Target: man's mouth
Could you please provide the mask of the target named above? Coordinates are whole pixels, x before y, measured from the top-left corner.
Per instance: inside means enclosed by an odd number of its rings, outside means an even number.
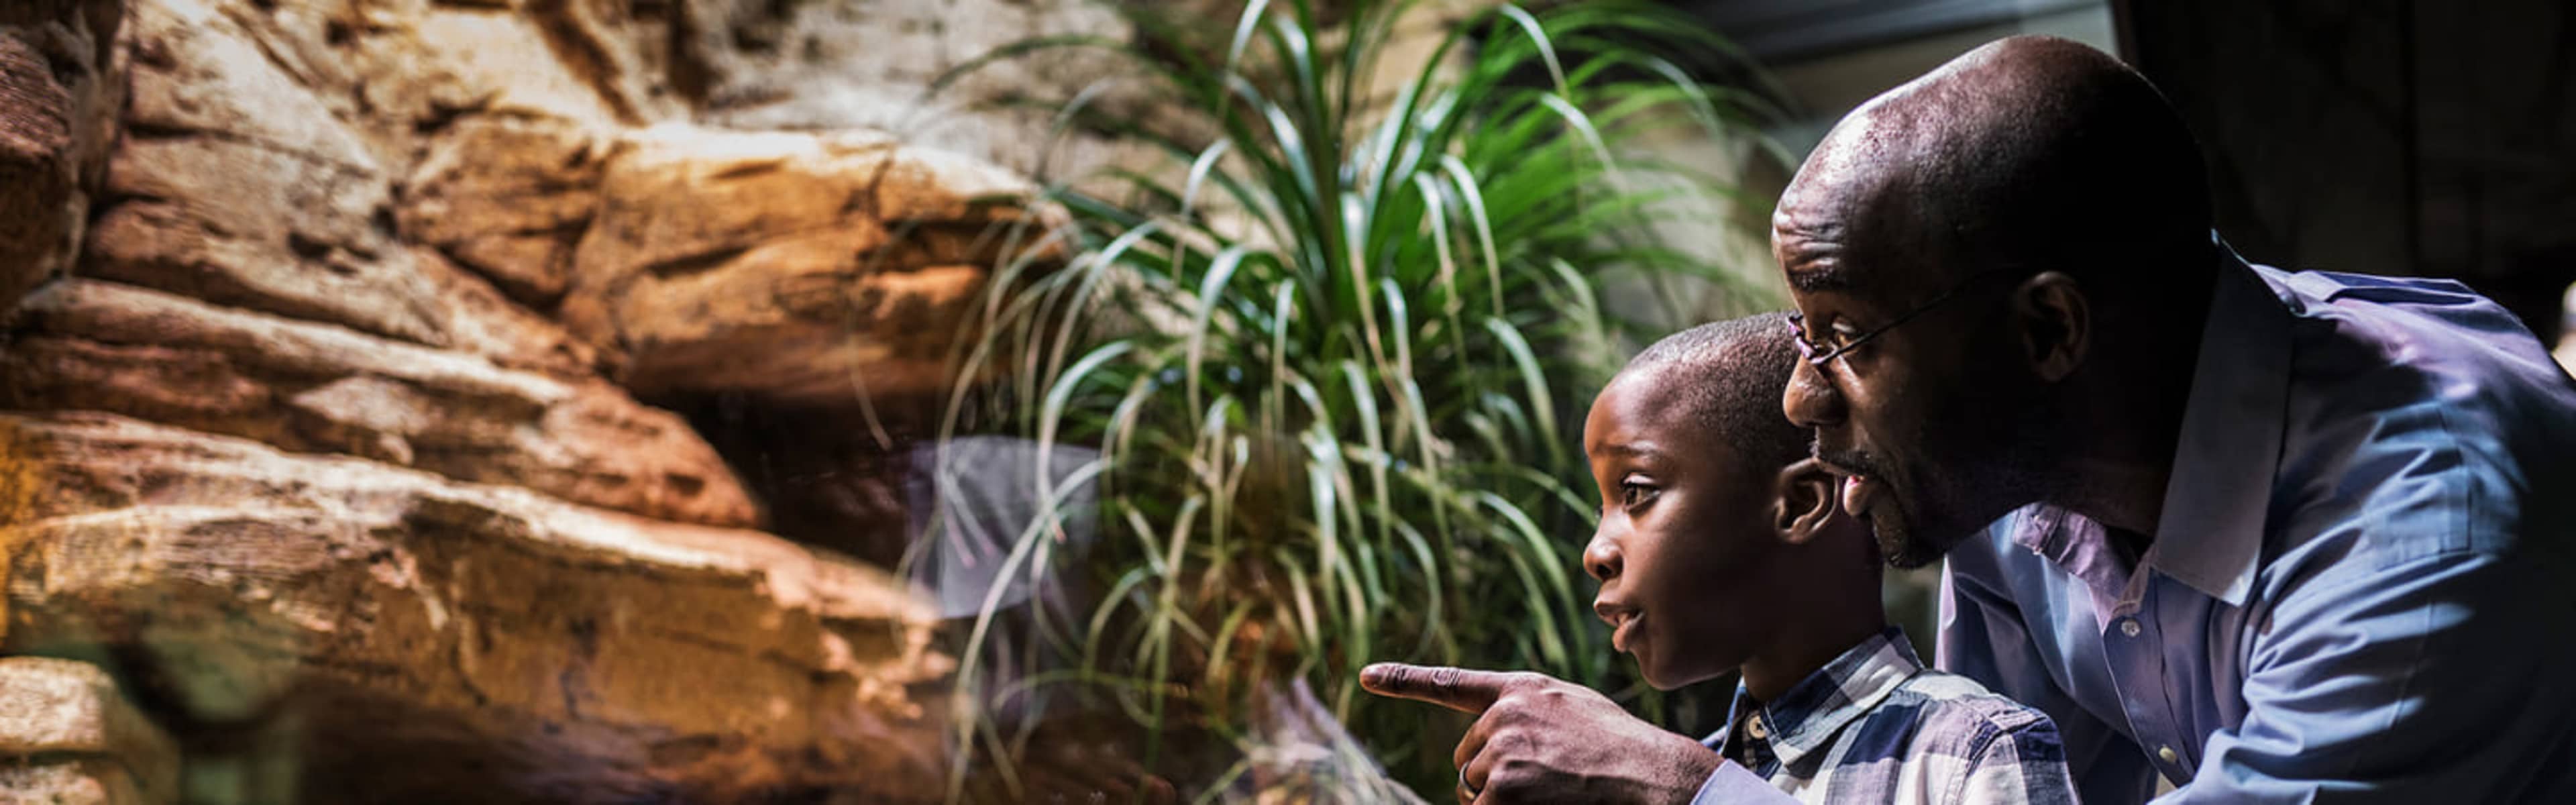
[[[1819,445],[1811,447],[1811,453],[1826,470],[1842,477],[1839,498],[1842,510],[1854,517],[1865,517],[1868,510],[1886,490],[1885,482],[1867,473],[1870,465],[1860,453],[1848,452],[1829,455]]]
[[[1866,476],[1856,474],[1844,476],[1840,497],[1841,506],[1846,513],[1854,517],[1864,517],[1870,507],[1883,490],[1884,486],[1881,482]]]

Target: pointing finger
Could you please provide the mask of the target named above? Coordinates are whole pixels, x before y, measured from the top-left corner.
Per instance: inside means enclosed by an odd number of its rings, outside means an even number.
[[[1377,695],[1415,700],[1444,706],[1470,714],[1480,714],[1494,703],[1512,682],[1516,675],[1500,672],[1471,670],[1442,666],[1417,666],[1398,663],[1378,663],[1363,668],[1360,677],[1361,687]]]

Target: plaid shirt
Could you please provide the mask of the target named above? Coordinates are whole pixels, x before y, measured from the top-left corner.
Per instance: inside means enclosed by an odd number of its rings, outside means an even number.
[[[2044,714],[1992,693],[1964,677],[1926,669],[1900,631],[1891,628],[1854,647],[1767,705],[1758,704],[1739,686],[1729,721],[1731,725],[1702,741],[1732,761],[1705,785],[1693,805],[1729,805],[1746,802],[1958,804],[1975,803],[2076,803],[2056,727]]]

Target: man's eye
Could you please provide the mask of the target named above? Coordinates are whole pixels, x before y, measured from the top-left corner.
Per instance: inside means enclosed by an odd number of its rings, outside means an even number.
[[[1857,331],[1838,323],[1827,329],[1825,345],[1832,348],[1839,349],[1849,344],[1858,335]]]
[[[1633,507],[1652,499],[1657,491],[1652,487],[1633,482],[1623,482],[1620,486],[1622,507]]]

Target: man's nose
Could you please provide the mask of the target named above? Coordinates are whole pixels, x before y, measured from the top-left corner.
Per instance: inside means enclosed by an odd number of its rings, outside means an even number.
[[[1615,541],[1605,532],[1598,532],[1585,548],[1582,559],[1586,572],[1597,580],[1605,583],[1615,578],[1620,574],[1623,562]]]
[[[1822,368],[1802,359],[1796,365],[1784,391],[1782,403],[1784,414],[1794,424],[1803,428],[1816,428],[1840,424],[1846,413],[1844,400]]]

